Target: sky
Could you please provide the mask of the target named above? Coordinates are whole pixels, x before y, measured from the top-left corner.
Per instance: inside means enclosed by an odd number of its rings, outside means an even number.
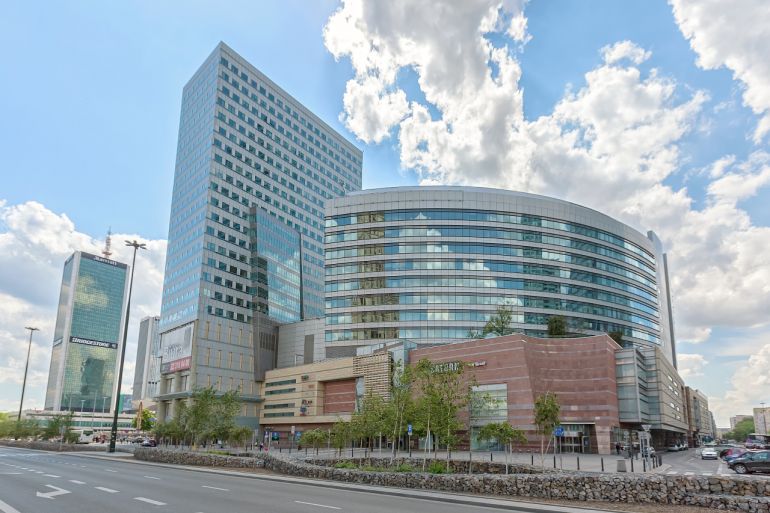
[[[131,390],[139,319],[159,312],[182,87],[219,41],[225,42],[364,151],[363,188],[423,184],[473,184],[550,195],[594,208],[643,231],[654,230],[664,242],[670,264],[680,374],[708,396],[719,426],[770,399],[770,59],[770,3],[763,0],[737,0],[728,11],[720,1],[486,0],[366,2],[362,1],[262,1],[6,2],[0,22],[0,49],[4,71],[0,86],[0,152],[0,352],[0,411],[17,409],[27,345],[25,326],[35,326],[25,407],[42,407],[63,262],[74,249],[98,252],[110,227],[118,260],[131,260],[122,240],[137,238],[149,243],[137,262],[123,390]]]

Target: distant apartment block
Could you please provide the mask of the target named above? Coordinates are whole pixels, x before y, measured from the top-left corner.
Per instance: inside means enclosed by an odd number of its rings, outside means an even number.
[[[158,394],[158,387],[161,374],[161,362],[159,324],[159,316],[149,316],[142,319],[140,323],[135,370],[132,400],[136,409],[141,402],[143,408],[148,408],[154,404],[154,399]]]

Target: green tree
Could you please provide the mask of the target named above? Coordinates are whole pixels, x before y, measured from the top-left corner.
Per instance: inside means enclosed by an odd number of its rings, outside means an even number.
[[[42,431],[41,436],[44,440],[50,440],[61,436],[65,438],[71,432],[73,425],[73,413],[71,412],[60,414],[54,414]]]
[[[732,439],[738,442],[744,442],[749,434],[755,432],[755,427],[753,419],[749,418],[741,421],[736,424],[735,428],[726,435],[728,439]]]
[[[623,332],[621,331],[610,331],[608,334],[617,344],[622,346],[623,344]]]
[[[566,335],[566,323],[564,317],[556,315],[558,316],[549,316],[547,323],[548,335],[551,337],[560,337]]]
[[[504,446],[505,454],[505,460],[506,474],[509,474],[509,455],[513,444],[521,444],[526,443],[527,439],[523,430],[513,427],[505,421],[498,423],[490,423],[485,425],[479,430],[478,437],[480,440],[495,441]]]
[[[504,305],[500,305],[484,326],[481,331],[475,331],[471,330],[468,334],[469,338],[482,338],[491,334],[499,336],[509,335],[515,332],[511,325],[513,320],[513,310],[508,306]]]
[[[351,437],[351,426],[350,422],[338,419],[333,426],[331,430],[331,443],[334,448],[337,449],[340,456],[342,455],[342,451],[346,446]]]
[[[148,409],[141,409],[141,423],[139,423],[140,417],[139,413],[132,419],[132,423],[133,427],[141,431],[149,432],[153,431],[154,423],[154,412]]]
[[[353,414],[350,421],[352,434],[355,438],[366,442],[367,447],[371,448],[373,439],[381,434],[383,431],[388,432],[388,427],[385,423],[385,418],[386,402],[382,396],[370,392],[365,395],[360,404],[358,411]]]
[[[535,400],[534,410],[536,426],[541,437],[541,466],[544,467],[545,439],[548,435],[548,443],[550,446],[550,438],[553,431],[560,423],[560,407],[557,396],[550,392],[546,392]]]
[[[414,413],[414,406],[413,389],[414,373],[412,367],[407,365],[405,366],[399,363],[394,368],[390,389],[390,399],[386,402],[383,414],[383,421],[388,430],[388,433],[392,441],[392,445],[391,462],[396,455],[400,439],[404,434],[406,430],[406,419],[411,418]]]
[[[302,433],[300,441],[302,444],[310,447],[317,450],[323,444],[327,443],[328,436],[328,432],[324,430],[318,429],[313,429]]]
[[[228,437],[228,442],[231,446],[236,447],[244,446],[247,440],[248,440],[252,437],[253,433],[252,429],[247,426],[236,426],[229,430]]]
[[[456,447],[459,441],[458,431],[464,427],[458,418],[458,413],[470,403],[473,382],[465,376],[466,366],[464,362],[449,362],[436,364],[426,359],[417,362],[416,371],[419,398],[417,402],[417,411],[421,414],[427,437],[426,449],[423,460],[423,470],[426,464],[428,447],[431,441],[431,436],[435,434],[437,447],[441,442],[447,448],[447,469],[449,465],[449,452]]]

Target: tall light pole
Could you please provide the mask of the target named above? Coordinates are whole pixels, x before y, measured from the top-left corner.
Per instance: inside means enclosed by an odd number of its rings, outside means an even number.
[[[129,319],[131,298],[137,249],[147,249],[145,244],[135,240],[131,241],[125,241],[126,246],[133,247],[134,249],[131,268],[131,272],[124,327],[123,341],[120,359],[119,370],[116,395],[114,403],[115,405],[108,452],[114,453],[116,444],[121,386],[123,372],[125,353],[127,342],[127,335]]]
[[[17,421],[20,422],[25,391],[27,375],[31,349],[32,337],[34,331],[38,331],[40,329],[33,327],[25,327],[25,329],[29,330],[29,337],[28,350],[23,381],[19,410],[17,418]]]

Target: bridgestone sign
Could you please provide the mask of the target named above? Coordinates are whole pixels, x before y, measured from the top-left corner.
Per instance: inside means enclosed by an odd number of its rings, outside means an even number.
[[[118,345],[117,343],[107,342],[88,339],[77,337],[70,337],[70,342],[83,345],[113,349],[117,349]]]

